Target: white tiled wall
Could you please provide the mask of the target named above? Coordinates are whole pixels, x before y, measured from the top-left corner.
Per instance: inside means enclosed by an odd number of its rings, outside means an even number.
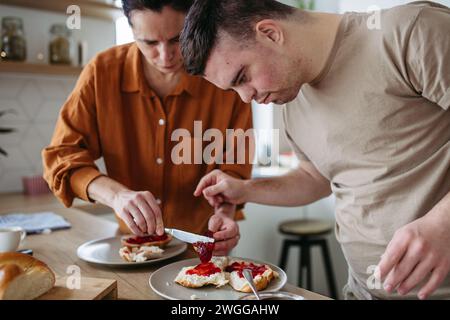
[[[6,74],[0,74],[0,110],[12,109],[16,114],[8,114],[0,118],[0,127],[11,127],[15,129],[14,133],[0,136],[0,146],[8,152],[8,157],[0,156],[0,192],[22,191],[21,177],[42,174],[41,150],[49,144],[61,106],[75,85],[76,77],[51,77],[31,75]]]

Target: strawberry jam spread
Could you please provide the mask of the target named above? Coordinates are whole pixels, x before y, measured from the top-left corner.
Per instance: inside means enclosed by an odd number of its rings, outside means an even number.
[[[190,275],[209,276],[216,273],[220,273],[221,269],[216,267],[213,263],[209,262],[205,263],[202,263],[198,265],[194,268],[187,271],[186,274]]]
[[[167,234],[163,234],[162,236],[154,235],[146,236],[142,237],[138,237],[138,236],[128,238],[126,241],[131,244],[137,244],[137,245],[150,242],[163,241],[167,239],[168,238]]]
[[[195,242],[197,243],[193,243],[193,247],[200,259],[202,264],[204,264],[208,263],[211,259],[214,249],[214,242]],[[211,237],[212,238],[213,233],[209,230],[206,234],[207,237]]]
[[[214,243],[197,242],[193,244],[194,249],[197,253],[202,263],[203,264],[207,263],[211,260],[213,249],[214,251]]]
[[[258,275],[262,275],[267,269],[268,268],[264,265],[256,265],[252,263],[238,262],[234,262],[225,269],[225,271],[230,272],[237,271],[240,278],[244,278],[243,274],[243,270],[246,269],[250,269],[252,273],[253,278],[254,278]]]

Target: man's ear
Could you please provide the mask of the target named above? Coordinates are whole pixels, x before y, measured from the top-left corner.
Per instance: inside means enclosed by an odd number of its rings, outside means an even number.
[[[260,20],[255,26],[256,38],[262,41],[269,41],[276,44],[282,44],[284,41],[284,33],[280,23],[274,20],[270,19]]]

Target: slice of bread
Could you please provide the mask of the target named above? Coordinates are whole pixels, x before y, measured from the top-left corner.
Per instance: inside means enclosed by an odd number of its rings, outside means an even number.
[[[223,271],[224,271],[228,264],[229,258],[225,256],[214,256],[211,258],[211,262],[217,267]]]
[[[46,264],[31,256],[19,253],[11,252],[6,253],[0,253],[0,300],[31,300],[37,298],[52,289],[55,284],[55,276],[53,272]]]
[[[164,250],[159,247],[155,246],[143,246],[130,248],[126,246],[119,249],[119,253],[122,259],[129,262],[143,262],[149,260],[156,259],[162,257]]]
[[[257,290],[260,291],[266,289],[270,282],[275,278],[279,276],[276,272],[271,269],[269,265],[254,264],[255,266],[260,267],[265,267],[263,274],[258,274],[253,278],[253,282]],[[252,292],[250,287],[247,282],[247,281],[243,276],[241,277],[239,270],[229,272],[229,283],[232,287],[236,291],[248,293]],[[234,260],[229,261],[229,266],[236,262],[240,264],[244,267],[249,265],[249,261]]]
[[[228,263],[228,257],[212,257],[210,262],[221,271],[207,276],[195,274],[188,274],[188,270],[189,271],[199,266],[194,266],[184,267],[178,274],[174,281],[179,284],[185,287],[192,288],[198,288],[209,285],[213,285],[217,287],[221,287],[225,285],[229,282],[227,275],[224,270]]]
[[[153,236],[141,237],[134,235],[127,235],[122,237],[121,240],[122,246],[125,246],[131,248],[138,248],[144,246],[150,247],[152,246],[156,246],[162,248],[171,242],[170,241],[174,238],[169,234],[165,234],[166,238],[162,239],[158,236]],[[145,241],[146,239],[147,237],[150,241]],[[135,241],[130,241],[130,239],[133,240],[137,240]],[[152,241],[151,238],[155,238]]]

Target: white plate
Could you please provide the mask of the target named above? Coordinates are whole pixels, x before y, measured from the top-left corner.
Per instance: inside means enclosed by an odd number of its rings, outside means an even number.
[[[79,258],[88,262],[108,266],[135,266],[152,264],[158,262],[174,257],[184,252],[187,248],[187,244],[176,239],[173,239],[167,246],[163,248],[164,251],[162,257],[142,262],[128,262],[122,259],[119,254],[119,249],[122,247],[121,242],[121,236],[112,237],[90,241],[80,246],[77,251],[77,254]]]
[[[153,291],[162,297],[171,300],[191,300],[193,295],[195,295],[197,299],[206,300],[236,300],[248,294],[235,291],[229,284],[219,288],[213,286],[208,286],[196,289],[188,288],[182,286],[174,282],[174,280],[179,272],[184,267],[198,265],[201,261],[197,258],[192,259],[182,260],[165,266],[152,273],[149,280],[149,284]],[[279,274],[279,277],[272,280],[266,289],[260,292],[271,291],[279,291],[286,283],[287,277],[284,271],[278,267],[269,263],[247,259],[230,257],[230,259],[235,259],[262,264],[266,264]]]

